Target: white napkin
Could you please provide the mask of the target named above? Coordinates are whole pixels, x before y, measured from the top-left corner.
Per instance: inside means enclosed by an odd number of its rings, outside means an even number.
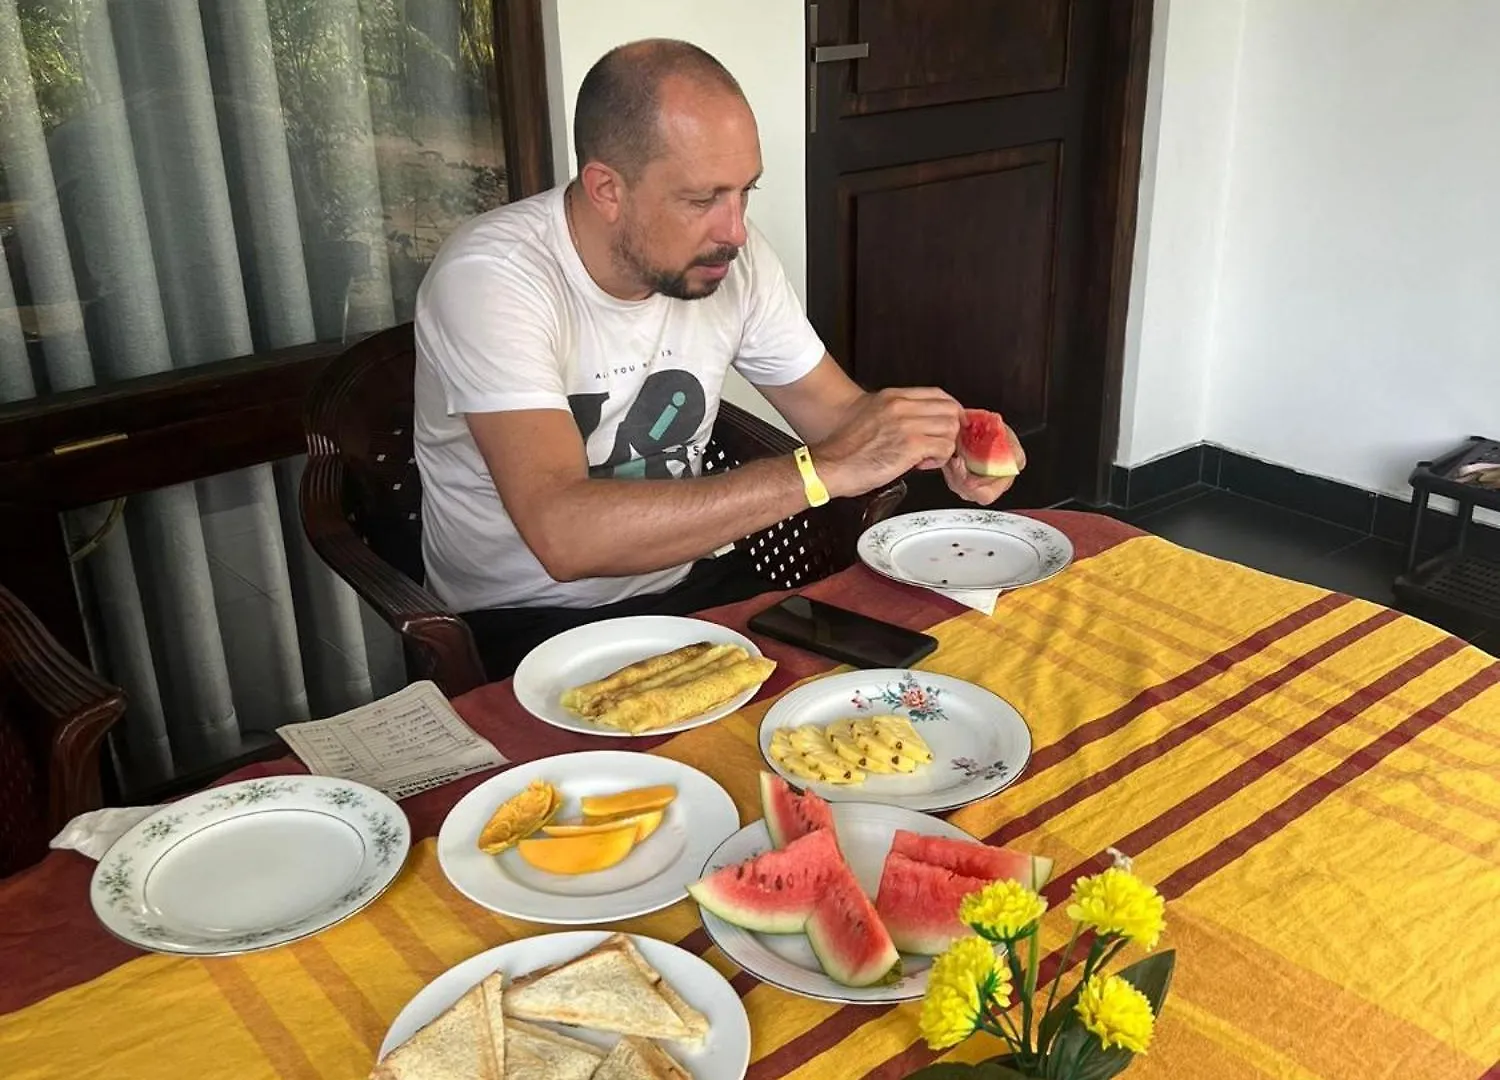
[[[97,862],[119,836],[157,810],[159,806],[109,808],[84,813],[72,819],[50,843],[50,848],[62,850],[75,850]]]
[[[1001,589],[948,589],[934,588],[933,591],[988,616],[993,615]]]

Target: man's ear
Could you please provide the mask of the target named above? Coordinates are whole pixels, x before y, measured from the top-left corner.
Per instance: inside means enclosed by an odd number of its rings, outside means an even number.
[[[607,222],[612,225],[618,222],[622,216],[625,193],[624,179],[617,171],[601,163],[591,162],[581,169],[579,178],[583,193],[596,212]]]

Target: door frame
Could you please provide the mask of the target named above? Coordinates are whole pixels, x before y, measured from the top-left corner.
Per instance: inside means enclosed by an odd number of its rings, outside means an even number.
[[[59,513],[304,453],[303,404],[310,387],[326,366],[354,341],[313,343],[0,406],[0,577],[72,654],[86,659],[90,654]],[[553,161],[546,81],[541,0],[493,0],[495,62],[492,109],[504,149],[509,200],[542,192],[553,184]]]
[[[1073,386],[1068,393],[1088,395],[1077,404],[1099,415],[1098,436],[1075,448],[1075,474],[1081,478],[1073,497],[1089,506],[1108,503],[1109,482],[1120,435],[1126,336],[1134,255],[1155,0],[1094,0],[1106,7],[1102,46],[1104,96],[1099,113],[1103,128],[1100,143],[1107,151],[1099,167],[1099,181],[1090,191],[1086,214],[1095,223],[1110,222],[1108,253],[1090,261],[1082,292],[1087,297],[1105,296],[1105,304],[1089,306],[1101,312],[1102,325],[1090,327],[1084,336],[1103,350],[1102,378],[1093,386]],[[819,239],[813,232],[814,185],[829,172],[817,141],[821,136],[808,127],[805,179],[808,213],[804,235],[808,250],[809,293]],[[805,19],[806,53],[810,64],[814,44],[844,44],[812,41],[812,18]],[[809,94],[809,110],[816,110],[820,103]],[[818,0],[807,0],[806,9]]]

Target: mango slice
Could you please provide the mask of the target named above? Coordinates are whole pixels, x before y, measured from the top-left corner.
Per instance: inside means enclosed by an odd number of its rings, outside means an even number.
[[[578,835],[521,840],[517,845],[517,852],[524,861],[542,871],[563,875],[576,875],[600,871],[616,865],[628,855],[636,842],[637,826],[622,822],[610,829]]]
[[[591,819],[644,812],[663,809],[676,798],[676,787],[669,785],[659,785],[629,790],[609,795],[585,796],[580,801],[583,814],[586,818]]]
[[[582,821],[545,825],[542,830],[548,836],[584,835],[611,830],[627,823],[635,823],[637,830],[635,843],[639,844],[652,834],[661,824],[664,818],[665,810],[654,810],[642,812],[587,819]]]

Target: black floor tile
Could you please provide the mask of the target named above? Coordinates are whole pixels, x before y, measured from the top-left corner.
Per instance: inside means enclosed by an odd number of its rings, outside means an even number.
[[[1335,551],[1317,560],[1309,569],[1308,582],[1324,588],[1369,600],[1388,606],[1398,606],[1393,589],[1393,580],[1404,570],[1404,549],[1399,545],[1373,537],[1364,537],[1350,546]]]
[[[1208,484],[1195,483],[1126,510],[1119,510],[1117,515],[1119,519],[1131,523],[1138,523],[1147,517],[1195,499],[1205,496],[1213,490]]]
[[[1183,546],[1292,579],[1310,581],[1321,568],[1320,560],[1333,552],[1348,548],[1364,538],[1359,532],[1227,492],[1212,491],[1140,517],[1134,524]]]

